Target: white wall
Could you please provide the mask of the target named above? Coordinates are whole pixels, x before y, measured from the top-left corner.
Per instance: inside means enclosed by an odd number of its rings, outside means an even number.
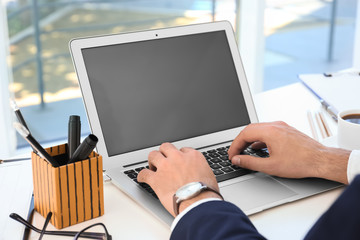
[[[15,132],[13,128],[11,123],[12,119],[11,110],[9,104],[9,99],[10,95],[8,86],[11,78],[11,74],[7,63],[7,59],[9,47],[8,40],[8,34],[6,14],[5,10],[4,1],[0,1],[0,65],[0,159],[8,157],[14,152],[15,148]]]
[[[358,0],[357,7],[357,13],[356,22],[355,35],[354,50],[353,67],[359,69],[360,69],[360,0]]]
[[[257,93],[263,91],[263,73],[265,44],[264,29],[264,20],[265,0],[240,0],[240,16],[238,19],[239,28],[238,37],[238,43],[241,56],[245,71],[252,93]]]

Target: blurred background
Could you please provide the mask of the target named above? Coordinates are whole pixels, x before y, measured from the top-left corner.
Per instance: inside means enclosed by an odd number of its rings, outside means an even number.
[[[338,71],[352,66],[355,23],[357,4],[357,0],[263,0],[258,8],[249,7],[249,3],[255,0],[160,0],[156,1],[146,0],[120,0],[90,1],[78,0],[74,1],[58,0],[5,0],[3,7],[6,13],[5,23],[8,29],[9,54],[8,63],[11,67],[10,95],[14,97],[21,110],[34,136],[42,143],[61,141],[67,138],[67,122],[70,114],[81,115],[83,135],[87,135],[90,131],[81,97],[81,93],[68,48],[68,43],[72,38],[104,34],[111,34],[148,29],[159,28],[222,20],[228,20],[233,25],[245,66],[245,70],[249,73],[248,78],[256,92],[268,90],[290,84],[298,81],[297,75],[304,73],[317,73]],[[258,48],[255,61],[251,67],[260,73],[256,79],[247,69],[246,48],[246,43],[253,38],[259,40],[260,45],[250,48]],[[246,29],[241,26],[259,20],[257,29]],[[17,137],[17,149],[28,145],[21,138]]]

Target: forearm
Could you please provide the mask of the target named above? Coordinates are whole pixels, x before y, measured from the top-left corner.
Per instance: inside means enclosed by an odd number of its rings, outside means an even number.
[[[210,198],[216,198],[221,199],[221,197],[217,194],[213,192],[208,191],[204,191],[206,192],[203,192],[197,196],[193,198],[186,200],[180,203],[179,212],[180,213],[188,207],[194,203],[203,199]]]
[[[351,151],[343,149],[337,148],[326,148],[322,151],[320,159],[317,164],[318,171],[316,177],[318,177],[339,182],[346,184],[348,184],[348,180],[347,173],[348,162]]]
[[[229,202],[221,201],[210,201],[202,204],[192,209],[181,218],[175,227],[170,238],[170,239],[175,240],[179,239],[184,240],[221,239],[221,240],[228,239],[248,240],[253,239],[265,239],[256,229],[245,214],[237,207]]]

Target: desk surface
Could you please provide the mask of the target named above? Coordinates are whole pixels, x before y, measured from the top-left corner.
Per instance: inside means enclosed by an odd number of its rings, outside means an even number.
[[[70,227],[65,230],[79,230],[91,224],[98,222],[103,222],[107,227],[114,239],[168,239],[170,235],[170,231],[169,227],[161,223],[150,214],[111,183],[105,183],[104,187],[105,207],[105,215],[101,217]],[[270,239],[302,239],[306,233],[313,224],[327,208],[331,205],[341,192],[342,188],[276,207],[250,216],[250,218],[258,230],[266,237]],[[310,136],[311,132],[306,115],[307,109],[320,109],[320,104],[316,98],[299,83],[277,89],[261,93],[254,97],[259,120],[263,122],[280,120],[284,121]],[[35,226],[42,226],[44,221],[43,217],[36,213],[33,222]],[[332,123],[328,120],[334,133],[336,129],[334,123]],[[37,239],[39,234],[32,234],[30,239]],[[57,239],[59,238],[49,236],[45,239]],[[49,229],[56,229],[49,225]]]

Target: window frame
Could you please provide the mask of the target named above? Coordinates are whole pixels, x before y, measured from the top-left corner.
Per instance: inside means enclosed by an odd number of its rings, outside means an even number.
[[[263,91],[263,83],[264,61],[265,45],[264,24],[265,0],[255,0],[251,1],[245,0],[239,0],[237,12],[240,14],[237,18],[237,33],[238,45],[245,71],[251,90],[252,94],[258,93]]]
[[[0,5],[0,41],[4,43],[0,49],[0,111],[1,115],[0,120],[0,131],[1,135],[0,140],[0,154],[1,158],[6,158],[11,156],[15,154],[16,150],[16,137],[14,128],[12,126],[12,122],[13,120],[9,103],[10,93],[9,89],[9,85],[12,80],[12,75],[11,71],[10,66],[7,61],[9,54],[9,43],[8,30],[6,10],[5,2],[3,0]]]
[[[360,51],[360,0],[358,0],[357,5],[357,11],[355,27],[355,32],[354,47],[353,66],[353,68],[360,69],[360,55],[355,53],[359,53]]]

